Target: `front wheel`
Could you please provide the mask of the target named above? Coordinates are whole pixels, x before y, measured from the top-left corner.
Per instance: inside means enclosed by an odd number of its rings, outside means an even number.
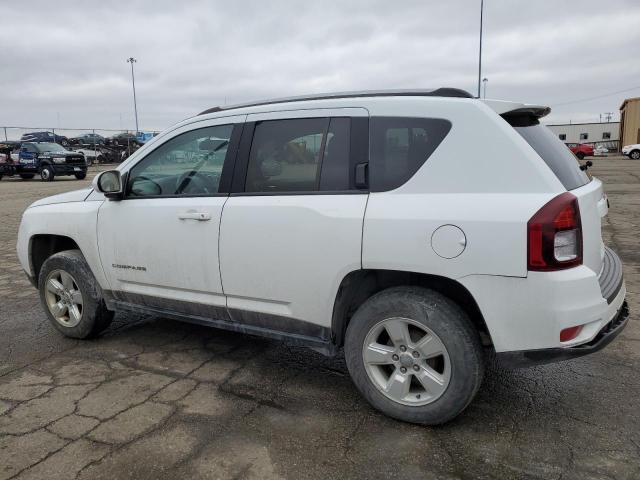
[[[640,159],[640,150],[635,150],[631,152],[630,153],[630,158],[636,160]]]
[[[583,160],[585,158],[585,154],[582,152],[578,152],[576,155],[578,159]]]
[[[41,168],[40,173],[41,180],[49,182],[54,180],[55,174],[55,173],[52,167],[48,165],[46,165]]]
[[[109,311],[104,304],[101,290],[83,256],[79,250],[68,250],[54,254],[45,261],[41,268],[38,279],[38,286],[42,304],[49,320],[55,328],[67,337],[84,339],[96,336],[110,325],[113,318],[113,312]]]
[[[84,172],[78,172],[74,174],[75,178],[79,180],[85,179],[87,174],[85,170]]]
[[[345,342],[345,352],[347,367],[358,390],[375,408],[392,417],[404,421],[428,425],[442,424],[454,418],[463,411],[475,396],[483,378],[484,364],[479,335],[462,309],[450,299],[434,291],[416,287],[398,287],[385,290],[368,299],[355,313],[348,326]]]

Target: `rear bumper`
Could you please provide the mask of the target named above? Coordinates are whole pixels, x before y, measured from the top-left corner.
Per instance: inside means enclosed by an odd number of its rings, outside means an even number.
[[[592,340],[586,343],[572,347],[556,348],[510,352],[504,352],[496,354],[498,361],[502,364],[512,368],[516,368],[532,366],[572,359],[599,351],[605,347],[615,339],[627,325],[629,314],[629,309],[626,301],[624,301],[614,318],[603,327]]]
[[[460,280],[477,302],[486,323],[496,354],[558,349],[562,350],[591,344],[622,309],[626,294],[621,262],[613,251],[606,249],[601,272],[597,273],[584,265],[556,272],[528,272],[527,277],[469,276]],[[579,325],[583,326],[581,332],[572,340],[560,342],[561,330]]]

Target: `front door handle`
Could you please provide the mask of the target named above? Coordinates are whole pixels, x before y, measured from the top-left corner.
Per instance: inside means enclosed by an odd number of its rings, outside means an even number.
[[[178,218],[181,220],[187,220],[208,221],[212,218],[211,217],[210,213],[204,212],[189,211],[178,214]]]

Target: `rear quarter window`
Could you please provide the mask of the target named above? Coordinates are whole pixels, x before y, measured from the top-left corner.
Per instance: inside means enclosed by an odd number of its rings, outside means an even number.
[[[552,171],[567,190],[572,190],[587,184],[590,180],[586,172],[582,171],[576,158],[569,149],[570,144],[566,145],[558,139],[547,127],[539,124],[524,126],[514,126],[514,128],[538,154]]]
[[[452,124],[447,120],[441,119],[399,117],[372,117],[370,125],[370,148],[369,181],[371,191],[388,191],[399,187],[409,180],[420,168],[437,148],[449,132]]]

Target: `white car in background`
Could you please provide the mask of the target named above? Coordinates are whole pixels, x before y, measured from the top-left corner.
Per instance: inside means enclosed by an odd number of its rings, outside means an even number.
[[[629,158],[637,160],[640,159],[640,144],[631,144],[633,145],[628,145],[623,147],[622,150],[622,154],[628,156]]]

